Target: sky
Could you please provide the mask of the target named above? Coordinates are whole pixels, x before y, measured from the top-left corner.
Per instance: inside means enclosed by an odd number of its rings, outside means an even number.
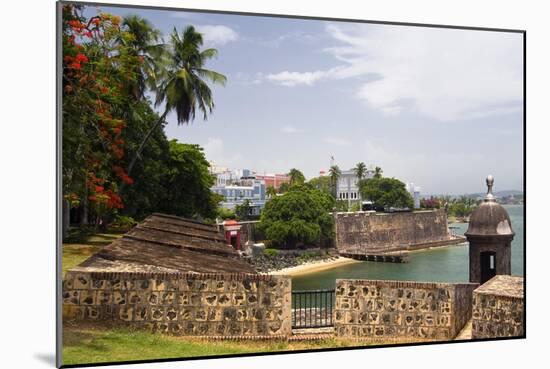
[[[228,76],[226,87],[213,86],[215,109],[205,122],[199,115],[191,125],[177,125],[175,114],[168,115],[167,137],[202,146],[209,161],[232,169],[247,168],[260,173],[285,173],[297,167],[310,179],[330,166],[330,157],[343,170],[352,168],[359,162],[381,167],[385,175],[420,186],[423,194],[460,194],[486,191],[485,178],[489,173],[495,177],[494,190],[523,190],[523,36],[519,33],[497,32],[266,17],[159,10],[100,7],[101,11],[123,16],[135,13],[147,19],[168,38],[174,27],[180,31],[187,25],[194,25],[203,35],[206,47],[218,48],[219,56],[205,66]],[[98,8],[90,7],[85,14],[94,14]]]

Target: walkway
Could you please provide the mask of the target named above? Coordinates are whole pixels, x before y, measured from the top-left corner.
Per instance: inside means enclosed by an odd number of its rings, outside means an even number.
[[[472,339],[472,319],[470,319],[465,325],[458,335],[455,338],[455,340],[467,340]]]

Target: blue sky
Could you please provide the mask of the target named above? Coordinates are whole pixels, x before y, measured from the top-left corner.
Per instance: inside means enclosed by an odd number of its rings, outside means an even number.
[[[495,190],[522,189],[523,161],[522,111],[523,107],[522,87],[523,79],[522,34],[458,30],[230,15],[104,7],[100,10],[120,15],[137,14],[146,18],[167,36],[175,26],[179,30],[192,23],[203,34],[206,46],[219,49],[219,57],[206,66],[228,76],[227,86],[213,88],[216,108],[206,122],[199,117],[190,126],[177,126],[174,114],[168,117],[167,135],[182,142],[199,144],[204,148],[208,159],[231,168],[248,168],[263,173],[285,173],[291,168],[300,168],[309,179],[328,167],[332,155],[341,169],[349,169],[360,161],[382,167],[386,176],[392,176],[421,187],[423,193],[456,194],[485,191],[484,179],[488,173],[495,175]],[[90,7],[88,14],[96,12],[95,7]]]

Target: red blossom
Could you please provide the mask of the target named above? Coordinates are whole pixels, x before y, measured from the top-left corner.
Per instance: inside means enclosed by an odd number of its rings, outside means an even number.
[[[86,55],[80,53],[76,55],[75,60],[79,62],[80,63],[87,63],[89,61]]]
[[[80,63],[75,61],[76,62],[72,62],[68,67],[74,69],[81,69],[81,65]]]

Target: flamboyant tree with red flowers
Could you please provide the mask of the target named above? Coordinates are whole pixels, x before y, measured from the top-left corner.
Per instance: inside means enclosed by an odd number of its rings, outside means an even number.
[[[218,54],[215,49],[202,50],[202,36],[191,26],[184,28],[181,35],[174,29],[170,44],[164,44],[159,32],[145,19],[138,16],[128,16],[123,19],[98,11],[94,16],[81,5],[64,5],[62,22],[63,56],[62,155],[64,234],[69,222],[69,207],[76,208],[74,214],[80,214],[81,225],[86,224],[87,218],[106,221],[116,214],[142,218],[155,211],[190,217],[214,217],[219,197],[209,190],[215,181],[208,170],[208,164],[201,147],[168,141],[163,129],[168,112],[176,110],[178,123],[188,123],[194,119],[196,110],[202,112],[204,120],[214,107],[212,95],[206,81],[221,84],[225,83],[225,76],[204,68],[206,61]],[[164,105],[164,114],[155,111],[154,106]],[[184,189],[188,192],[183,194],[177,189]],[[151,98],[151,93],[155,95],[154,104]]]
[[[63,13],[63,159],[63,193],[68,205],[81,205],[86,211],[91,208],[98,217],[109,210],[123,208],[124,204],[118,191],[119,183],[133,184],[133,180],[124,169],[125,144],[123,133],[127,126],[122,107],[133,103],[134,98],[129,92],[129,87],[138,77],[139,65],[144,61],[130,49],[122,40],[131,40],[134,35],[121,29],[119,17],[103,13],[87,19],[82,16],[80,7],[73,5],[65,5]],[[83,217],[84,221],[88,217],[87,213]]]

